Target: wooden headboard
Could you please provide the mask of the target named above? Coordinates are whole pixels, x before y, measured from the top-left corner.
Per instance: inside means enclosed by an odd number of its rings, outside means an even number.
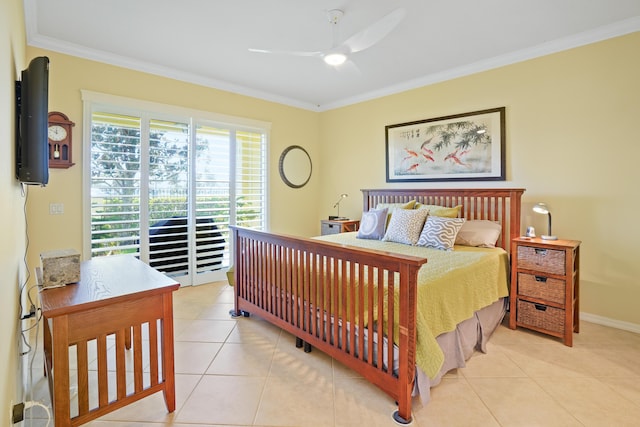
[[[363,189],[363,211],[367,211],[381,203],[405,203],[415,199],[418,203],[451,207],[462,205],[460,216],[468,220],[479,219],[490,220],[500,223],[502,227],[502,232],[496,244],[509,252],[511,239],[521,235],[520,221],[521,213],[521,197],[525,189],[510,189],[497,188],[495,189]]]

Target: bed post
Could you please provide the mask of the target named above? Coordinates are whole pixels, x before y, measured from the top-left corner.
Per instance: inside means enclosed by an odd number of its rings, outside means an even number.
[[[234,308],[228,313],[233,317],[237,317],[241,316],[242,312],[238,308],[239,303],[238,298],[239,293],[237,287],[242,286],[239,279],[240,274],[243,270],[240,265],[236,264],[241,261],[240,252],[240,248],[241,244],[238,240],[238,229],[234,226],[230,226],[231,234],[231,242],[233,242],[232,258],[230,264],[234,268],[233,274],[234,278],[233,280],[233,284],[236,289],[234,292]]]
[[[509,208],[510,216],[510,237],[508,242],[506,242],[506,248],[510,249],[511,241],[514,238],[520,236],[521,230],[521,198],[524,190],[520,189],[515,189],[510,192],[510,204]]]
[[[411,411],[412,395],[415,379],[416,349],[417,323],[417,272],[421,266],[410,266],[405,264],[400,267],[400,290],[399,294],[400,304],[404,307],[403,303],[406,301],[406,310],[399,310],[399,347],[408,350],[399,353],[399,361],[398,376],[401,380],[399,382],[398,410],[393,413],[393,418],[397,423],[404,424],[409,424],[412,420]],[[406,377],[406,381],[401,379]]]

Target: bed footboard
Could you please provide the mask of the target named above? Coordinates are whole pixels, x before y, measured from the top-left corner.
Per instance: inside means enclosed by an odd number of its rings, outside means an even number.
[[[417,289],[417,272],[427,259],[339,245],[317,240],[268,233],[232,226],[235,260],[235,311],[237,315],[246,312],[257,315],[289,332],[298,338],[324,352],[357,372],[398,401],[398,410],[394,417],[399,422],[407,423],[411,421],[411,398],[415,377]],[[378,339],[374,337],[393,337],[393,339]],[[398,305],[404,308],[397,313]]]

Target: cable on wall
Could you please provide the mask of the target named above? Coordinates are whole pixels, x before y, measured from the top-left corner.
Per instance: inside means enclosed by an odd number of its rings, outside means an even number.
[[[19,304],[20,322],[34,318],[33,324],[25,328],[21,325],[21,338],[26,350],[20,353],[21,357],[31,353],[27,374],[28,380],[28,389],[23,391],[23,400],[25,410],[35,406],[43,408],[46,412],[48,418],[47,427],[51,420],[51,416],[49,407],[43,403],[27,399],[30,394],[32,398],[34,388],[33,375],[35,358],[39,340],[39,327],[42,317],[41,311],[36,305],[32,298],[31,293],[31,289],[37,289],[37,284],[27,287],[31,276],[27,258],[29,246],[29,231],[27,213],[28,191],[26,184],[23,183],[21,190],[22,197],[24,198],[23,211],[25,227],[25,248],[23,258],[24,269],[26,270],[25,278],[20,285],[19,294]],[[26,294],[25,299],[30,303],[28,314],[24,314],[26,309],[23,306],[23,294],[26,288]],[[32,347],[29,341],[29,333],[35,329],[35,342]]]

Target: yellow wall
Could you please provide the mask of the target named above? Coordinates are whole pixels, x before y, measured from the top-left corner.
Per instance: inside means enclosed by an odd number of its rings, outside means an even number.
[[[46,250],[66,248],[82,249],[82,140],[82,111],[81,90],[87,90],[257,120],[271,123],[269,163],[270,230],[308,236],[315,233],[319,227],[315,216],[308,213],[315,211],[320,183],[317,173],[312,177],[308,185],[301,189],[292,189],[284,184],[278,175],[278,160],[283,149],[290,145],[303,145],[313,159],[315,171],[319,165],[319,117],[317,113],[138,72],[40,49],[28,48],[28,57],[44,55],[50,57],[49,111],[62,111],[76,124],[73,130],[73,161],[77,164],[68,169],[51,169],[49,184],[46,188],[33,188],[29,202],[29,219],[32,230],[29,260],[32,265],[37,265],[39,253]],[[64,203],[64,215],[49,215],[49,203]]]
[[[351,196],[343,202],[341,212],[358,219],[362,208],[358,189],[380,187],[499,186],[524,187],[523,226],[534,225],[539,234],[546,230],[546,217],[531,213],[533,203],[545,200],[552,208],[554,234],[564,238],[581,240],[581,312],[629,323],[640,329],[640,312],[637,308],[640,300],[640,268],[637,245],[640,240],[640,229],[637,225],[637,213],[640,209],[640,166],[640,139],[638,132],[640,111],[640,32],[629,35],[489,71],[322,113],[321,158],[324,164],[320,174],[323,212],[328,212],[337,195],[345,191]],[[507,150],[507,181],[498,183],[477,182],[455,183],[389,184],[385,183],[384,126],[388,125],[496,107],[506,106]]]
[[[0,406],[0,426],[9,426],[9,420],[6,414],[11,401],[16,402],[21,398],[22,390],[19,381],[20,361],[19,331],[20,327],[18,305],[20,298],[19,288],[25,277],[25,269],[22,263],[25,247],[24,231],[25,225],[23,211],[24,199],[21,195],[19,184],[15,178],[14,158],[15,154],[15,93],[14,86],[20,71],[26,66],[25,57],[25,34],[22,1],[18,0],[0,1],[0,152],[5,153],[0,158],[0,222],[2,226],[2,244],[0,244]]]

